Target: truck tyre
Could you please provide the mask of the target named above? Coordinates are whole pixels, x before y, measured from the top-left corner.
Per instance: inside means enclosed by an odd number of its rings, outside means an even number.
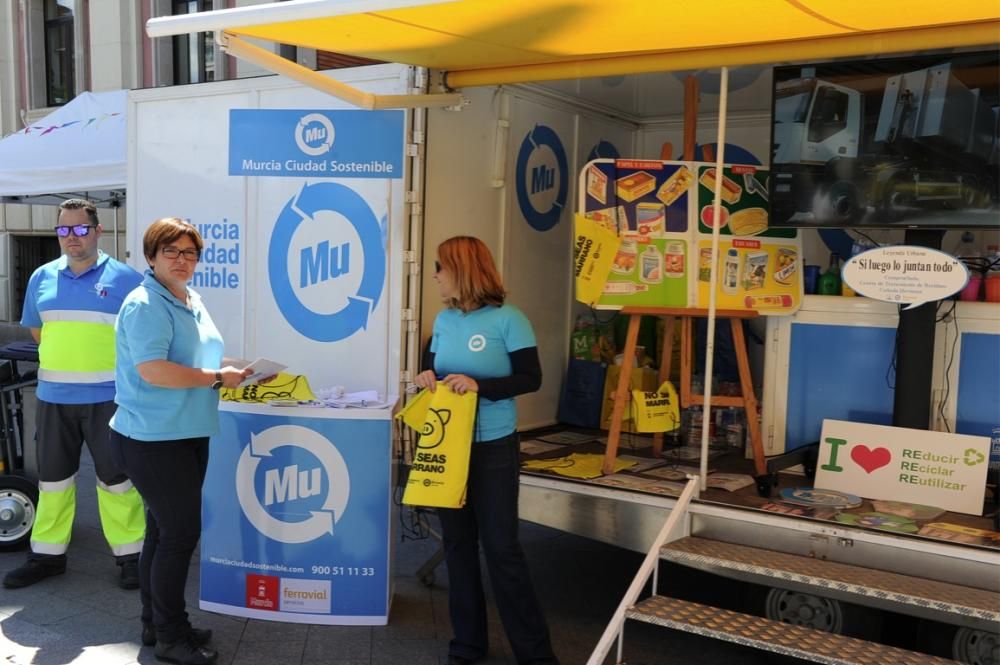
[[[35,519],[38,500],[38,490],[35,484],[20,476],[8,475],[0,477],[0,550],[8,550],[19,549],[28,543]]]
[[[857,188],[853,183],[846,181],[838,181],[831,186],[827,196],[829,202],[833,221],[844,224],[854,221],[859,216],[859,197]]]
[[[955,633],[952,650],[954,659],[969,665],[1000,665],[1000,634],[963,627]]]
[[[765,606],[765,616],[769,619],[820,630],[840,635],[843,628],[843,614],[841,605],[838,601],[810,594],[784,589],[772,588],[768,593]]]
[[[888,222],[900,222],[905,216],[906,198],[904,193],[897,187],[897,181],[891,181],[885,188],[880,207],[881,216],[881,221]]]

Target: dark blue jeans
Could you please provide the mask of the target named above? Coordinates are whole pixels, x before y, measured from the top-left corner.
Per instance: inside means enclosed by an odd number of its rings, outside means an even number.
[[[184,595],[191,558],[200,537],[201,523],[201,493],[208,462],[209,438],[201,438],[148,442],[128,438],[111,430],[111,451],[114,462],[124,469],[144,500],[146,507],[146,532],[139,564],[142,610],[141,619],[153,623],[159,640],[169,643],[181,640],[190,629]]]
[[[500,617],[517,660],[521,665],[558,663],[552,650],[547,624],[536,596],[518,534],[519,451],[518,434],[514,434],[500,439],[472,444],[466,503],[462,509],[439,509],[449,577],[449,611],[455,636],[450,645],[450,654],[473,659],[484,657],[488,651],[487,614],[481,576],[479,549],[481,543]]]

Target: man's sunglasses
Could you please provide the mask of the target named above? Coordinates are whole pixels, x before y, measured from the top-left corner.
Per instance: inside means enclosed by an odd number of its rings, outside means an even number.
[[[435,274],[440,273],[440,272],[442,268],[441,264],[438,260],[434,262],[435,270]]]
[[[58,237],[64,238],[69,236],[71,231],[76,237],[84,237],[88,235],[92,229],[97,227],[93,225],[89,225],[81,224],[80,225],[68,226],[56,226],[55,231]]]

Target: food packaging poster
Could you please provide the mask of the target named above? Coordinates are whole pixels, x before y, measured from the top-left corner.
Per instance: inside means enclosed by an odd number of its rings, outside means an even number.
[[[581,175],[580,194],[583,202],[580,208],[584,215],[618,232],[630,232],[645,237],[661,238],[670,233],[685,233],[689,227],[688,199],[695,174],[688,163],[645,160],[595,160],[585,166]]]
[[[766,313],[789,313],[799,306],[802,289],[800,262],[800,248],[797,243],[785,244],[764,242],[755,238],[720,238],[718,253],[717,307],[724,309],[751,309]],[[696,259],[697,301],[700,307],[707,307],[708,301],[712,260],[710,236],[701,236],[698,242]]]
[[[574,274],[576,299],[592,307],[599,301],[620,243],[618,234],[597,222],[577,214],[574,219]]]
[[[588,162],[581,171],[578,191],[580,212],[586,217],[619,234],[621,241],[598,307],[613,309],[628,306],[689,307],[707,308],[709,299],[714,188],[717,180],[714,163],[619,159]],[[726,165],[721,177],[719,268],[717,280],[717,306],[726,309],[752,309],[764,314],[791,314],[801,306],[803,290],[801,241],[795,229],[769,229],[768,169],[746,165]]]
[[[612,307],[637,306],[685,307],[688,299],[688,279],[686,257],[689,243],[681,236],[658,238],[632,233],[624,233],[621,237],[599,305]]]
[[[790,314],[800,307],[803,291],[803,263],[800,239],[795,229],[769,229],[768,170],[751,165],[731,165],[723,168],[719,215],[720,235],[718,258],[717,306],[726,309],[753,309],[765,314]],[[714,194],[717,167],[703,164],[698,167],[696,210],[698,234],[697,251],[693,259],[697,266],[692,269],[697,275],[696,307],[708,307]]]

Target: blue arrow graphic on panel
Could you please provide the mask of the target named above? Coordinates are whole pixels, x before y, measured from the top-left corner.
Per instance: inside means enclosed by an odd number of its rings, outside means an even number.
[[[371,209],[361,196],[349,187],[333,182],[324,182],[304,186],[298,195],[289,200],[278,217],[270,240],[268,266],[272,291],[278,308],[292,327],[305,336],[320,342],[332,342],[347,338],[359,330],[367,327],[369,316],[378,303],[385,279],[385,253],[378,221]],[[288,276],[288,256],[296,229],[306,219],[312,220],[319,211],[338,212],[351,223],[360,238],[364,270],[357,293],[347,297],[347,304],[338,311],[328,314],[317,313],[304,305],[299,298]]]

